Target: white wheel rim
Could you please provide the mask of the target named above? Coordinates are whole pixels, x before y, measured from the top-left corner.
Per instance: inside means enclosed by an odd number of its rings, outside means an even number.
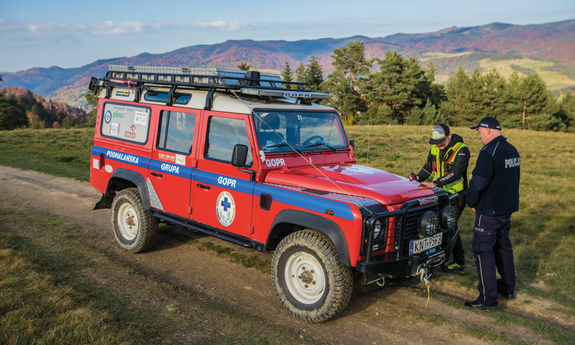
[[[125,203],[120,206],[118,214],[118,223],[119,229],[123,237],[127,240],[133,240],[137,236],[139,227],[139,223],[138,216],[133,206],[129,203]]]
[[[301,303],[306,304],[312,304],[320,300],[323,295],[325,288],[325,274],[321,265],[314,256],[304,252],[296,252],[288,258],[285,268],[285,280],[289,291],[294,298]]]

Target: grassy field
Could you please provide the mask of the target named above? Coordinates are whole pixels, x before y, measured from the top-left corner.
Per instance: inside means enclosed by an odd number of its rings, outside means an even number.
[[[575,181],[572,170],[575,165],[575,134],[510,130],[504,130],[504,135],[516,146],[522,157],[522,170],[520,211],[513,215],[511,236],[513,242],[518,278],[518,292],[552,299],[572,310],[575,306],[575,244],[575,205],[572,201],[575,190]],[[93,129],[73,129],[69,130],[19,130],[0,133],[0,164],[35,170],[85,181],[89,181],[89,158]],[[429,126],[354,126],[347,128],[349,138],[356,141],[356,155],[358,164],[379,168],[407,177],[410,172],[418,173],[429,150]],[[477,133],[466,128],[452,128],[453,132],[463,136],[471,151],[470,176],[482,145],[478,138]],[[471,261],[472,226],[474,217],[472,210],[466,209],[460,222],[462,237],[466,253]],[[18,253],[27,253],[28,249],[1,252],[12,260],[24,259]],[[476,284],[476,275],[469,273],[460,277],[461,281],[469,286]],[[204,248],[222,255],[227,255],[217,248]],[[102,322],[104,315],[99,319],[96,312],[94,323]],[[17,243],[24,243],[25,239],[16,239]],[[233,258],[242,261],[250,258]],[[4,244],[4,248],[14,248]]]
[[[0,201],[0,307],[0,344],[176,344],[180,343],[211,344],[301,344],[307,343],[291,331],[247,315],[239,315],[216,301],[141,274],[101,250],[101,239],[95,234],[80,228],[71,222],[58,217],[30,212],[6,201]]]
[[[575,86],[575,80],[571,79],[563,74],[555,71],[546,71],[540,68],[554,65],[555,62],[535,60],[527,58],[520,58],[522,59],[504,60],[493,61],[490,59],[479,60],[479,64],[485,73],[495,68],[503,75],[507,80],[514,70],[510,65],[516,65],[525,68],[533,69],[544,81],[549,89],[553,91]],[[471,54],[471,52],[455,53],[446,53],[430,52],[425,54],[419,61],[426,63],[435,59],[448,58],[455,58]],[[436,77],[436,82],[444,84],[449,80],[450,76],[446,74],[438,74]],[[519,72],[520,76],[525,74]]]
[[[520,210],[512,216],[512,226],[511,237],[513,243],[518,276],[520,286],[535,294],[544,294],[575,308],[575,273],[572,268],[575,267],[575,205],[572,201],[575,190],[575,180],[572,175],[575,164],[575,135],[571,134],[514,130],[504,130],[503,134],[518,150],[522,158],[521,165]],[[415,126],[377,126],[367,127],[355,126],[348,129],[348,137],[356,139],[356,154],[358,163],[386,170],[407,177],[410,172],[418,173],[430,148],[428,144],[430,128]],[[469,171],[470,178],[482,145],[477,136],[477,132],[464,128],[452,128],[452,132],[461,135],[470,148],[471,156]],[[463,241],[468,256],[471,252],[472,227],[475,214],[466,208],[460,221]],[[549,289],[541,291],[531,286],[542,280]]]

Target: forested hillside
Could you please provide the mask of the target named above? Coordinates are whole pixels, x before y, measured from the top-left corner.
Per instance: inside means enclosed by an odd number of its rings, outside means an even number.
[[[87,113],[82,109],[51,100],[47,100],[37,94],[35,94],[24,88],[18,87],[0,87],[0,130],[12,129],[21,127],[44,128],[66,128],[87,122]]]
[[[87,109],[88,105],[83,96],[91,76],[102,77],[110,64],[185,67],[235,67],[242,61],[256,69],[281,71],[286,61],[296,67],[300,62],[309,63],[313,54],[325,75],[334,72],[331,55],[333,51],[354,41],[364,42],[366,59],[383,58],[388,51],[400,52],[405,58],[416,57],[424,67],[429,60],[435,62],[438,83],[445,83],[461,66],[470,75],[476,67],[484,74],[491,70],[491,66],[497,64],[507,78],[511,72],[511,64],[528,68],[529,61],[518,62],[517,59],[526,58],[549,61],[543,67],[549,71],[540,74],[552,90],[558,95],[575,86],[575,20],[556,23],[523,26],[495,23],[471,28],[451,28],[432,33],[418,34],[398,34],[381,38],[371,38],[360,36],[345,38],[329,38],[289,42],[285,41],[267,41],[237,40],[211,45],[192,46],[161,54],[142,53],[136,56],[99,60],[82,67],[67,69],[56,67],[31,69],[14,73],[0,73],[4,79],[4,86],[17,86],[26,88],[44,97]]]
[[[322,103],[338,109],[347,124],[406,124],[417,125],[443,123],[460,126],[474,125],[484,116],[497,117],[505,128],[527,128],[531,129],[575,132],[575,97],[569,89],[559,102],[537,73],[521,75],[515,70],[507,79],[495,69],[483,74],[475,67],[470,77],[461,66],[445,85],[437,83],[435,79],[436,68],[431,61],[423,68],[417,58],[405,58],[398,52],[387,51],[384,58],[366,59],[364,42],[356,41],[334,51],[332,57],[334,70],[324,81],[320,65],[313,55],[308,65],[299,64],[293,73],[289,61],[285,63],[282,78],[288,80],[307,81],[312,89],[329,93],[333,96]]]

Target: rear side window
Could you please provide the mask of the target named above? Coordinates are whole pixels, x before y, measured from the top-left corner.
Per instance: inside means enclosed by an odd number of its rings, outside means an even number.
[[[148,91],[144,96],[145,101],[151,101],[167,103],[169,98],[168,92],[164,92]],[[174,104],[179,104],[184,105],[189,102],[191,98],[191,94],[179,93],[175,93],[174,96],[174,101],[173,99]]]
[[[231,164],[231,161],[233,150],[236,144],[246,145],[248,148],[248,154],[246,163],[246,167],[250,167],[253,163],[252,154],[246,127],[245,121],[241,119],[226,118],[220,117],[210,117],[208,131],[208,140],[206,147],[205,157],[211,159]]]
[[[164,150],[187,154],[191,153],[195,129],[196,115],[192,113],[177,112],[171,111],[162,111],[161,116],[158,143],[157,141],[157,147]]]
[[[111,137],[117,139],[141,144],[145,144],[147,140],[151,113],[150,108],[141,106],[134,106],[123,104],[118,104],[109,102],[104,104],[103,116],[101,130],[101,134],[106,137]]]

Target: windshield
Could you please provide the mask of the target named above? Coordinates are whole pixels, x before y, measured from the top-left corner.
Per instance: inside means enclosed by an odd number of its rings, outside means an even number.
[[[334,150],[347,147],[347,139],[338,115],[333,112],[257,112],[257,116],[254,117],[260,149],[266,153],[271,152],[288,152],[292,151],[291,146],[299,151],[310,150]]]

